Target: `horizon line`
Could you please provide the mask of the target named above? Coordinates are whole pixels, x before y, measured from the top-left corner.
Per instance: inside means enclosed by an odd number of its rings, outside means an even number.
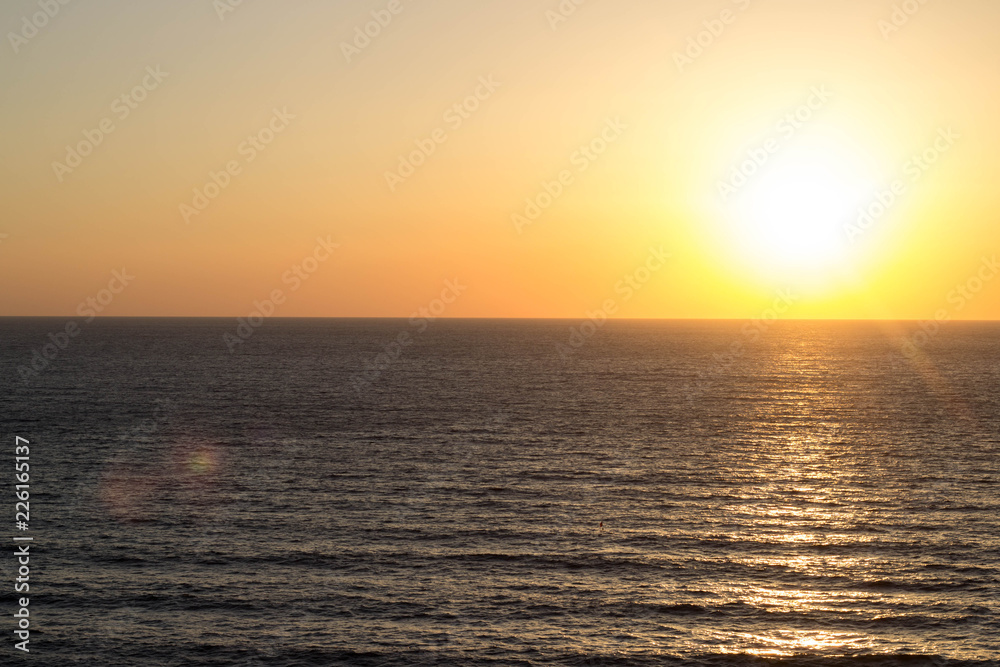
[[[730,322],[765,321],[770,323],[785,322],[915,322],[937,321],[933,317],[924,319],[904,318],[782,318],[767,320],[763,318],[731,317],[642,317],[629,318],[610,317],[604,321],[633,322]],[[564,321],[569,322],[592,321],[590,317],[492,317],[488,316],[468,317],[420,317],[432,322],[441,321],[532,321],[545,322]],[[246,315],[214,315],[210,316],[198,315],[150,315],[104,316],[99,315],[89,321],[104,320],[225,320],[246,318]],[[270,316],[266,320],[294,321],[299,320],[378,320],[407,321],[417,316]],[[73,319],[81,315],[0,315],[0,320],[35,319]],[[1000,323],[1000,318],[995,319],[949,319],[942,322],[996,323]]]

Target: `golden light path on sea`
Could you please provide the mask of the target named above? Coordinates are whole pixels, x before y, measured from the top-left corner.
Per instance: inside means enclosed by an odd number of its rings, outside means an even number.
[[[720,593],[727,600],[775,615],[787,614],[800,619],[792,626],[761,632],[708,633],[695,639],[700,643],[718,642],[714,648],[721,653],[752,655],[771,659],[805,655],[850,655],[878,648],[875,636],[854,632],[836,632],[819,627],[802,627],[802,617],[812,612],[832,613],[848,617],[864,613],[864,602],[883,596],[878,592],[843,589],[831,584],[839,574],[863,568],[865,559],[837,553],[813,552],[812,547],[861,545],[876,538],[857,534],[855,527],[864,521],[855,508],[859,499],[844,472],[830,461],[845,453],[830,434],[836,432],[836,424],[821,423],[786,441],[783,447],[760,455],[768,482],[759,490],[767,500],[749,499],[733,509],[744,517],[748,524],[730,539],[739,539],[742,535],[767,544],[782,545],[787,555],[751,555],[735,561],[748,568],[794,573],[798,582],[803,577],[816,578],[816,588],[782,588],[778,582],[770,586],[751,585],[734,586]],[[842,394],[814,389],[808,379],[822,373],[807,349],[788,350],[779,361],[780,373],[804,379],[794,386],[774,389],[783,396],[782,404],[798,419],[833,413],[845,407]],[[769,414],[766,419],[788,425],[789,414]]]

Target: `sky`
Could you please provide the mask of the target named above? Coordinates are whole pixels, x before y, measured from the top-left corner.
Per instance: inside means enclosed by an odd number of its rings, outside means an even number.
[[[994,0],[925,1],[653,0],[213,0],[9,0],[0,7],[1,170],[0,315],[75,315],[88,308],[112,316],[243,316],[260,309],[285,317],[407,317],[434,304],[442,317],[583,318],[606,308],[616,318],[754,318],[780,300],[791,318],[1000,319],[1000,189],[1000,85],[1000,5]]]

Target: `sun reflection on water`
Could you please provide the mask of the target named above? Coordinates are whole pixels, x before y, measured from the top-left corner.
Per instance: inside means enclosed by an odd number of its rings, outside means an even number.
[[[858,653],[872,646],[872,642],[863,635],[852,633],[838,633],[823,631],[787,630],[763,634],[738,633],[729,638],[736,640],[736,647],[720,647],[721,652],[747,654],[763,657],[780,658],[792,657],[806,653],[834,655],[841,654]]]
[[[771,414],[754,414],[753,420],[787,436],[781,442],[763,442],[746,448],[751,475],[741,501],[730,507],[732,519],[741,526],[729,538],[751,542],[758,553],[733,559],[749,571],[771,573],[764,578],[744,582],[719,592],[730,603],[766,613],[767,622],[739,631],[707,632],[699,643],[715,643],[719,652],[777,658],[810,655],[839,656],[857,654],[877,648],[877,638],[861,632],[836,632],[827,628],[809,627],[811,614],[855,619],[863,615],[865,605],[881,594],[843,587],[846,573],[865,569],[865,558],[842,554],[841,547],[854,547],[874,541],[876,536],[860,534],[857,528],[867,521],[859,509],[859,494],[851,478],[853,462],[846,459],[837,423],[822,418],[844,409],[842,395],[808,386],[823,370],[810,367],[810,360],[790,351],[782,358],[783,372],[803,379],[793,385],[770,388],[782,398],[769,403]],[[803,578],[816,584],[803,587]],[[781,622],[782,614],[789,617],[787,624]]]

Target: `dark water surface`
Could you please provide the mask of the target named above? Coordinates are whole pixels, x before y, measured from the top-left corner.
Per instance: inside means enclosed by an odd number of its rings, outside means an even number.
[[[0,323],[4,457],[12,457],[15,434],[31,440],[31,654],[13,651],[13,584],[4,582],[1,664],[78,665],[764,665],[769,658],[796,665],[995,665],[1000,654],[1000,325],[950,322],[911,360],[899,355],[901,337],[914,332],[914,324],[784,322],[753,341],[740,322],[613,322],[564,360],[555,347],[568,342],[570,322],[439,321],[423,331],[403,320],[270,320],[231,355],[222,339],[234,320],[98,320],[85,326],[39,375],[22,381],[18,372],[64,323],[53,319],[2,319]],[[12,582],[13,495],[7,493],[3,579]],[[393,358],[377,356],[403,331],[414,341]]]

